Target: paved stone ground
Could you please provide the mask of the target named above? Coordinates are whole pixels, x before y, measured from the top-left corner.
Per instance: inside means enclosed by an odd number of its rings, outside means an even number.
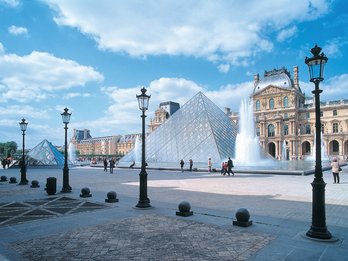
[[[11,246],[29,260],[116,260],[219,260],[246,260],[270,242],[273,237],[267,234],[242,232],[239,228],[230,227],[226,229],[212,225],[169,217],[150,215],[128,218],[101,225],[56,234],[27,241],[17,242]]]
[[[20,261],[39,260],[167,260],[238,260],[261,261],[324,261],[328,260],[346,261],[348,254],[348,172],[345,166],[341,178],[341,184],[332,184],[332,174],[325,171],[326,191],[326,217],[328,229],[338,241],[332,242],[311,241],[303,236],[311,225],[312,189],[310,184],[314,176],[286,176],[243,174],[229,177],[203,172],[148,171],[148,194],[153,208],[145,210],[135,209],[139,193],[139,170],[123,169],[116,169],[113,175],[96,168],[75,168],[70,170],[70,184],[74,190],[69,194],[58,193],[54,196],[48,196],[43,188],[47,177],[56,177],[58,189],[62,183],[62,171],[50,169],[29,169],[27,175],[29,180],[38,180],[42,188],[33,188],[0,182],[0,205],[15,203],[36,202],[52,197],[67,197],[81,201],[90,201],[111,206],[93,211],[87,211],[71,214],[62,206],[57,213],[62,213],[52,218],[37,219],[33,221],[0,226],[0,260]],[[253,225],[247,228],[233,227],[232,223],[236,210],[241,207],[246,207],[250,212]],[[179,217],[175,215],[178,204],[182,199],[190,202],[194,215],[189,217]],[[120,200],[116,203],[105,203],[106,192],[115,190]],[[87,199],[78,198],[82,187],[89,187],[94,197]],[[19,180],[20,174],[18,170],[0,170],[0,175],[15,176]]]
[[[47,218],[58,217],[64,215],[96,210],[109,207],[107,205],[63,196],[57,197],[52,197],[26,201],[22,202],[18,202],[0,203],[0,226],[10,225],[42,219]]]

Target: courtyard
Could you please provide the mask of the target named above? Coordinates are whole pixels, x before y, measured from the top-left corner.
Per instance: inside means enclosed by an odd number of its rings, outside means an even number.
[[[257,174],[237,174],[233,176],[222,176],[218,173],[148,170],[148,195],[151,201],[152,208],[143,210],[135,209],[139,194],[139,169],[116,169],[112,175],[101,168],[78,167],[70,169],[70,184],[73,189],[72,193],[60,193],[62,182],[62,171],[58,169],[28,169],[27,176],[29,180],[38,180],[41,187],[35,188],[2,182],[0,186],[0,213],[2,218],[17,206],[28,207],[24,212],[12,212],[10,219],[19,221],[11,223],[0,222],[1,243],[0,248],[1,257],[6,260],[344,260],[348,253],[348,247],[345,239],[348,235],[348,174],[347,167],[343,168],[340,184],[333,184],[331,171],[324,171],[324,179],[326,183],[326,223],[337,242],[323,242],[306,239],[304,235],[311,225],[312,189],[310,184],[313,180],[313,175],[301,176]],[[232,226],[236,211],[240,208],[247,208],[254,224],[247,228]],[[189,202],[194,215],[189,217],[180,217],[175,215],[179,203],[184,200]],[[47,177],[57,177],[57,193],[49,197],[44,189]],[[105,203],[106,194],[111,190],[116,191],[119,203]],[[19,169],[0,170],[0,175],[19,178]],[[89,198],[80,198],[81,190],[87,186],[93,195]]]

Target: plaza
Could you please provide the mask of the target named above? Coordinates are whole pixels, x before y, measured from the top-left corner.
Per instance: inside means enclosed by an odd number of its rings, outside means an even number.
[[[115,169],[114,174],[104,173],[102,168],[78,167],[70,168],[70,184],[73,189],[71,193],[59,193],[49,196],[44,189],[47,177],[57,177],[57,192],[62,184],[62,172],[58,169],[33,168],[28,170],[29,185],[23,186],[6,182],[0,183],[1,235],[0,260],[194,260],[345,260],[348,250],[346,239],[348,235],[348,210],[347,177],[348,169],[345,165],[341,174],[341,184],[333,184],[331,171],[327,171],[323,173],[326,184],[326,220],[328,228],[334,239],[329,241],[310,240],[304,236],[311,224],[312,176],[256,174],[237,174],[233,176],[222,176],[218,173],[148,170],[148,196],[151,200],[152,208],[144,209],[135,208],[138,199],[139,183],[139,169]],[[241,208],[248,209],[253,224],[248,227],[232,226],[236,211]],[[184,200],[188,201],[194,214],[189,217],[177,217],[178,204]],[[0,170],[0,175],[19,178],[19,169]],[[116,191],[119,203],[105,203],[107,192]],[[93,195],[89,198],[81,198],[80,194],[83,187],[88,187]],[[31,180],[39,180],[40,188],[30,188]],[[10,211],[22,205],[29,207],[23,212]],[[49,202],[57,202],[62,201],[53,208],[42,207]],[[20,219],[24,216],[30,216],[31,222]],[[76,202],[75,205],[64,201]]]

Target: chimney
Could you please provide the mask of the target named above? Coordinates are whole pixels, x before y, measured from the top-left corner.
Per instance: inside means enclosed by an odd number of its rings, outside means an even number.
[[[299,89],[299,81],[298,72],[299,72],[298,70],[298,66],[294,66],[293,68],[294,80],[293,78],[294,86],[296,89]]]
[[[254,86],[256,86],[260,79],[259,78],[259,74],[255,74],[254,77]]]

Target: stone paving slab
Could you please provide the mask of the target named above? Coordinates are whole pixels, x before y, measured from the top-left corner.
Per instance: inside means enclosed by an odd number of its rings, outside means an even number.
[[[41,219],[77,213],[88,211],[92,211],[100,209],[108,208],[109,206],[99,203],[78,199],[62,196],[57,196],[53,197],[45,198],[43,199],[31,200],[20,202],[16,202],[2,203],[0,206],[0,226],[11,225],[26,222],[33,221]]]
[[[269,243],[274,237],[267,234],[245,232],[236,227],[223,228],[213,225],[209,225],[194,221],[177,218],[153,215],[148,214],[143,216],[126,218],[100,225],[64,232],[30,240],[17,242],[10,246],[29,260],[104,260],[210,260],[246,260]]]

